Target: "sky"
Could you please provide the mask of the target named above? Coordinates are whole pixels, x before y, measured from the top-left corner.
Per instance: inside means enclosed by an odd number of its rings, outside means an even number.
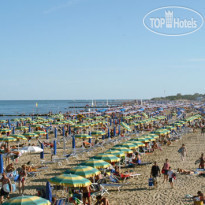
[[[194,1],[186,0],[177,1],[173,0],[146,0],[142,1],[134,0],[29,0],[0,0],[0,100],[16,100],[85,99],[143,99],[180,93],[184,94],[205,93],[204,79],[205,75],[205,26],[191,35],[179,36],[166,36],[158,35],[146,29],[143,23],[144,16],[149,12],[160,7],[171,6],[181,6],[193,9],[205,17],[205,6],[203,0]]]

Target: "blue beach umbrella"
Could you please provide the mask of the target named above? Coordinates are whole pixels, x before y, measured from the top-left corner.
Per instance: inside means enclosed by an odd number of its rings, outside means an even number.
[[[90,137],[89,140],[90,145],[92,141]],[[89,130],[89,134],[91,137],[91,132]]]
[[[57,128],[55,128],[54,133],[56,139],[57,137]]]
[[[3,173],[4,169],[3,171],[3,157],[1,153],[0,156],[0,173]]]
[[[44,147],[43,143],[41,143],[41,147],[43,150],[40,154],[40,159],[44,159]]]
[[[75,149],[75,136],[73,136],[72,139],[72,148]]]
[[[46,199],[50,201],[51,203],[52,201],[52,192],[51,187],[49,182],[47,182],[46,185]]]
[[[112,124],[112,119],[110,117],[110,127]]]
[[[57,148],[56,141],[55,139],[54,141],[54,145],[53,150],[54,148],[54,153],[52,154],[56,155]]]

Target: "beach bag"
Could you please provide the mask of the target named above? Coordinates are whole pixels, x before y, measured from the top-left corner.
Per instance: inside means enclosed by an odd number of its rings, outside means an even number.
[[[165,174],[165,169],[163,168],[161,172],[163,174]]]
[[[194,201],[194,205],[203,205],[204,204],[203,201]]]
[[[149,178],[148,183],[149,187],[152,187],[154,184],[153,178]]]

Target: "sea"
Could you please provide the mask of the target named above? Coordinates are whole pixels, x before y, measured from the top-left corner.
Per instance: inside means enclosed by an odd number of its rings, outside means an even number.
[[[0,119],[9,119],[21,117],[22,116],[18,116],[22,114],[28,115],[35,114],[46,114],[50,112],[54,113],[53,114],[69,112],[74,113],[81,111],[79,110],[85,111],[84,107],[87,105],[89,106],[93,105],[95,110],[98,107],[106,107],[107,104],[113,106],[121,105],[124,101],[125,102],[129,100],[0,100]],[[11,115],[13,116],[8,116]]]

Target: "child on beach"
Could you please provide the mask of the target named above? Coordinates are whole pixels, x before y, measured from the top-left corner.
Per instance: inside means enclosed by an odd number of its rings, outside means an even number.
[[[164,174],[164,179],[163,183],[166,181],[168,181],[168,173],[170,166],[169,161],[168,163],[168,159],[166,159],[162,169],[162,174]]]
[[[173,171],[172,172],[171,167],[169,167],[168,175],[170,184],[172,189],[173,187],[174,189],[173,185],[173,182],[175,175]]]

